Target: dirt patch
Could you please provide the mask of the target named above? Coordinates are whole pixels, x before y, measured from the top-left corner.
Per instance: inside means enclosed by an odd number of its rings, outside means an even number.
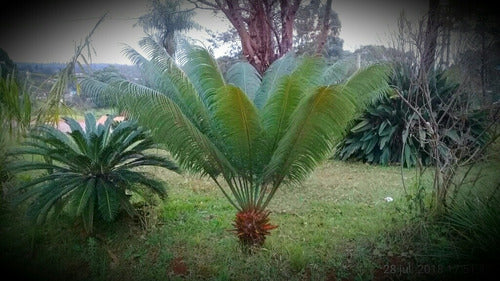
[[[173,273],[175,275],[181,276],[185,276],[189,274],[189,271],[187,266],[182,257],[175,257],[170,263],[170,267],[169,271]]]

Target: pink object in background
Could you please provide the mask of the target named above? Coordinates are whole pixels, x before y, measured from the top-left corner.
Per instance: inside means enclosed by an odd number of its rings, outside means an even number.
[[[58,129],[63,132],[69,132],[71,131],[68,125],[62,120],[61,120],[58,125]],[[98,125],[99,124],[104,124],[108,117],[108,115],[103,115],[96,121]],[[120,122],[125,120],[125,117],[123,116],[117,116],[112,120]],[[81,127],[85,130],[85,121],[83,120],[79,121],[78,121]]]

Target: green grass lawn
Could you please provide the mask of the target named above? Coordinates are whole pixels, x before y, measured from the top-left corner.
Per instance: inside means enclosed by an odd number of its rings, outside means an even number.
[[[137,202],[142,214],[137,218],[121,217],[112,225],[99,225],[93,237],[86,236],[80,226],[63,217],[36,229],[23,220],[21,212],[15,212],[2,202],[1,226],[0,235],[3,266],[16,272],[35,276],[37,280],[158,280],[390,280],[420,280],[414,276],[418,267],[407,269],[407,265],[422,260],[423,246],[413,241],[415,228],[407,228],[413,217],[406,207],[408,203],[402,185],[400,167],[384,167],[334,161],[329,161],[321,165],[302,185],[282,186],[270,204],[271,223],[279,225],[268,238],[262,248],[252,253],[243,250],[231,230],[231,224],[236,212],[210,180],[189,175],[179,175],[167,170],[152,171],[168,183],[168,198],[163,201],[153,197],[154,205]],[[405,169],[406,183],[412,183],[413,170]],[[395,201],[387,202],[383,199],[389,195]]]

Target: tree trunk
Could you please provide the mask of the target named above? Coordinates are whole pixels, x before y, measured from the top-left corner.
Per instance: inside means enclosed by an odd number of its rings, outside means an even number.
[[[427,20],[427,24],[422,55],[421,59],[420,68],[420,74],[425,75],[428,71],[432,69],[434,64],[435,58],[439,25],[439,0],[429,0],[429,14]]]
[[[281,0],[280,2],[281,14],[280,12],[282,28],[281,36],[281,40],[282,41],[278,42],[279,46],[279,56],[281,57],[292,49],[293,45],[293,30],[294,26],[295,16],[300,4],[300,0],[294,0],[293,3],[289,3],[290,1],[285,0]]]
[[[215,4],[202,0],[198,0],[199,2],[215,8],[221,10],[229,20],[238,33],[241,41],[242,51],[245,58],[251,64],[262,74],[266,71],[269,66],[276,60],[291,50],[293,45],[293,30],[295,15],[299,7],[301,0],[279,0],[279,7],[276,6],[277,1],[261,0],[243,1],[246,3],[241,3],[237,0],[215,0]],[[281,22],[275,20],[273,15],[278,7],[280,10],[280,18]]]
[[[332,0],[327,0],[325,8],[325,15],[324,13],[322,28],[320,33],[318,36],[318,40],[316,54],[320,54],[323,52],[324,46],[326,43],[329,32],[330,26],[330,21]]]

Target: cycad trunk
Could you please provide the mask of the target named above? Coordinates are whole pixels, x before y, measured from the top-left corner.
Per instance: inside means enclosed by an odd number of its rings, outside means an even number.
[[[269,216],[270,212],[265,210],[251,209],[249,210],[245,210],[237,212],[233,226],[235,227],[233,231],[235,232],[239,239],[242,244],[246,246],[261,246],[265,243],[266,236],[270,234],[270,230],[274,229],[278,226],[269,224]]]

